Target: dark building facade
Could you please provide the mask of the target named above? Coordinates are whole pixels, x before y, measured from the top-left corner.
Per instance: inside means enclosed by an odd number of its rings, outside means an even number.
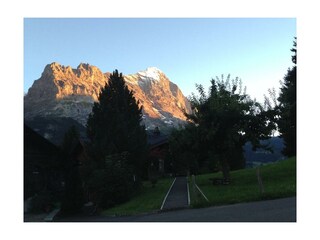
[[[62,156],[60,149],[26,125],[24,125],[24,199],[26,199],[42,192],[48,191],[54,194],[58,194],[62,191],[63,185],[63,178],[61,170],[61,166]]]
[[[166,161],[168,156],[169,148],[169,140],[168,135],[164,135],[156,128],[154,131],[148,134],[148,139],[147,139],[149,147],[149,156],[150,168],[152,172],[157,174],[161,176],[165,174],[165,173],[169,171],[170,173],[170,165],[171,164]]]

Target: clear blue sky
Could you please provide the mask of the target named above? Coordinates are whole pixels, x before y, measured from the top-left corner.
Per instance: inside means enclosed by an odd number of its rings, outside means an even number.
[[[288,68],[292,66],[290,50],[296,33],[296,19],[292,18],[196,18],[166,18],[154,19],[146,18],[82,19],[68,18],[44,19],[38,18],[34,19],[26,18],[24,22],[24,91],[27,92],[33,81],[39,78],[46,64],[57,62],[63,65],[75,68],[82,62],[97,66],[104,72],[111,71],[117,69],[125,74],[132,74],[151,66],[158,67],[175,83],[179,86],[183,93],[187,96],[196,91],[194,83],[200,83],[209,88],[210,79],[216,76],[231,74],[231,77],[240,77],[247,88],[247,93],[261,102],[269,87],[279,89],[279,82],[285,74]]]

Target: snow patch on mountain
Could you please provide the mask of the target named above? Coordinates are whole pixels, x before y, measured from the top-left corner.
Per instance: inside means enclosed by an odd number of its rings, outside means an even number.
[[[160,75],[162,71],[159,69],[155,67],[150,67],[148,68],[144,71],[137,72],[139,73],[137,74],[140,75],[141,79],[146,80],[146,79],[150,80],[154,80],[159,81],[160,79]]]

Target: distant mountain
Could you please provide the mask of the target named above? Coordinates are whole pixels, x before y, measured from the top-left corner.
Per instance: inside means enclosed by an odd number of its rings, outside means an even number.
[[[34,81],[32,86],[24,97],[24,118],[29,124],[33,125],[41,119],[47,123],[51,119],[72,119],[85,126],[87,118],[91,111],[94,102],[98,100],[100,89],[105,86],[111,73],[102,73],[100,69],[94,66],[87,64],[80,64],[75,70],[69,66],[66,67],[57,63],[51,63],[46,66],[40,78]],[[133,91],[135,97],[143,107],[143,124],[145,124],[147,130],[157,127],[164,129],[170,127],[176,127],[185,123],[186,118],[184,112],[190,113],[191,109],[190,104],[176,84],[172,83],[162,71],[154,67],[150,67],[143,71],[140,71],[134,74],[124,76],[124,79],[129,89]],[[43,129],[38,131],[44,131]]]
[[[284,158],[283,154],[281,152],[284,146],[283,139],[279,137],[273,137],[268,140],[261,141],[262,144],[268,144],[272,147],[273,151],[273,153],[271,153],[265,150],[261,149],[257,149],[257,151],[253,151],[252,148],[252,144],[248,141],[243,148],[246,161],[246,166],[248,167],[252,167],[263,164],[273,162],[280,160]]]
[[[59,146],[62,144],[65,132],[70,129],[73,125],[78,130],[81,138],[85,138],[86,136],[86,128],[78,122],[71,118],[59,117],[41,117],[39,116],[32,119],[26,120],[25,119],[25,124],[39,134],[57,146]]]

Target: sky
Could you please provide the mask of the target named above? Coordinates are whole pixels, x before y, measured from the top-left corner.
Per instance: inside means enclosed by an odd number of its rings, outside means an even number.
[[[170,80],[178,85],[186,97],[192,93],[196,93],[195,84],[202,84],[207,90],[210,85],[210,80],[218,76],[231,74],[231,78],[239,77],[247,88],[247,94],[259,101],[263,101],[263,95],[268,93],[268,89],[274,87],[277,91],[280,86],[279,82],[292,64],[291,60],[293,41],[296,36],[296,18],[291,18],[24,18],[24,92],[28,91],[34,81],[40,77],[46,65],[55,62],[75,68],[81,63],[88,63],[97,67],[103,72],[111,72],[116,69],[125,74],[133,74],[150,67],[156,67],[163,71]]]

